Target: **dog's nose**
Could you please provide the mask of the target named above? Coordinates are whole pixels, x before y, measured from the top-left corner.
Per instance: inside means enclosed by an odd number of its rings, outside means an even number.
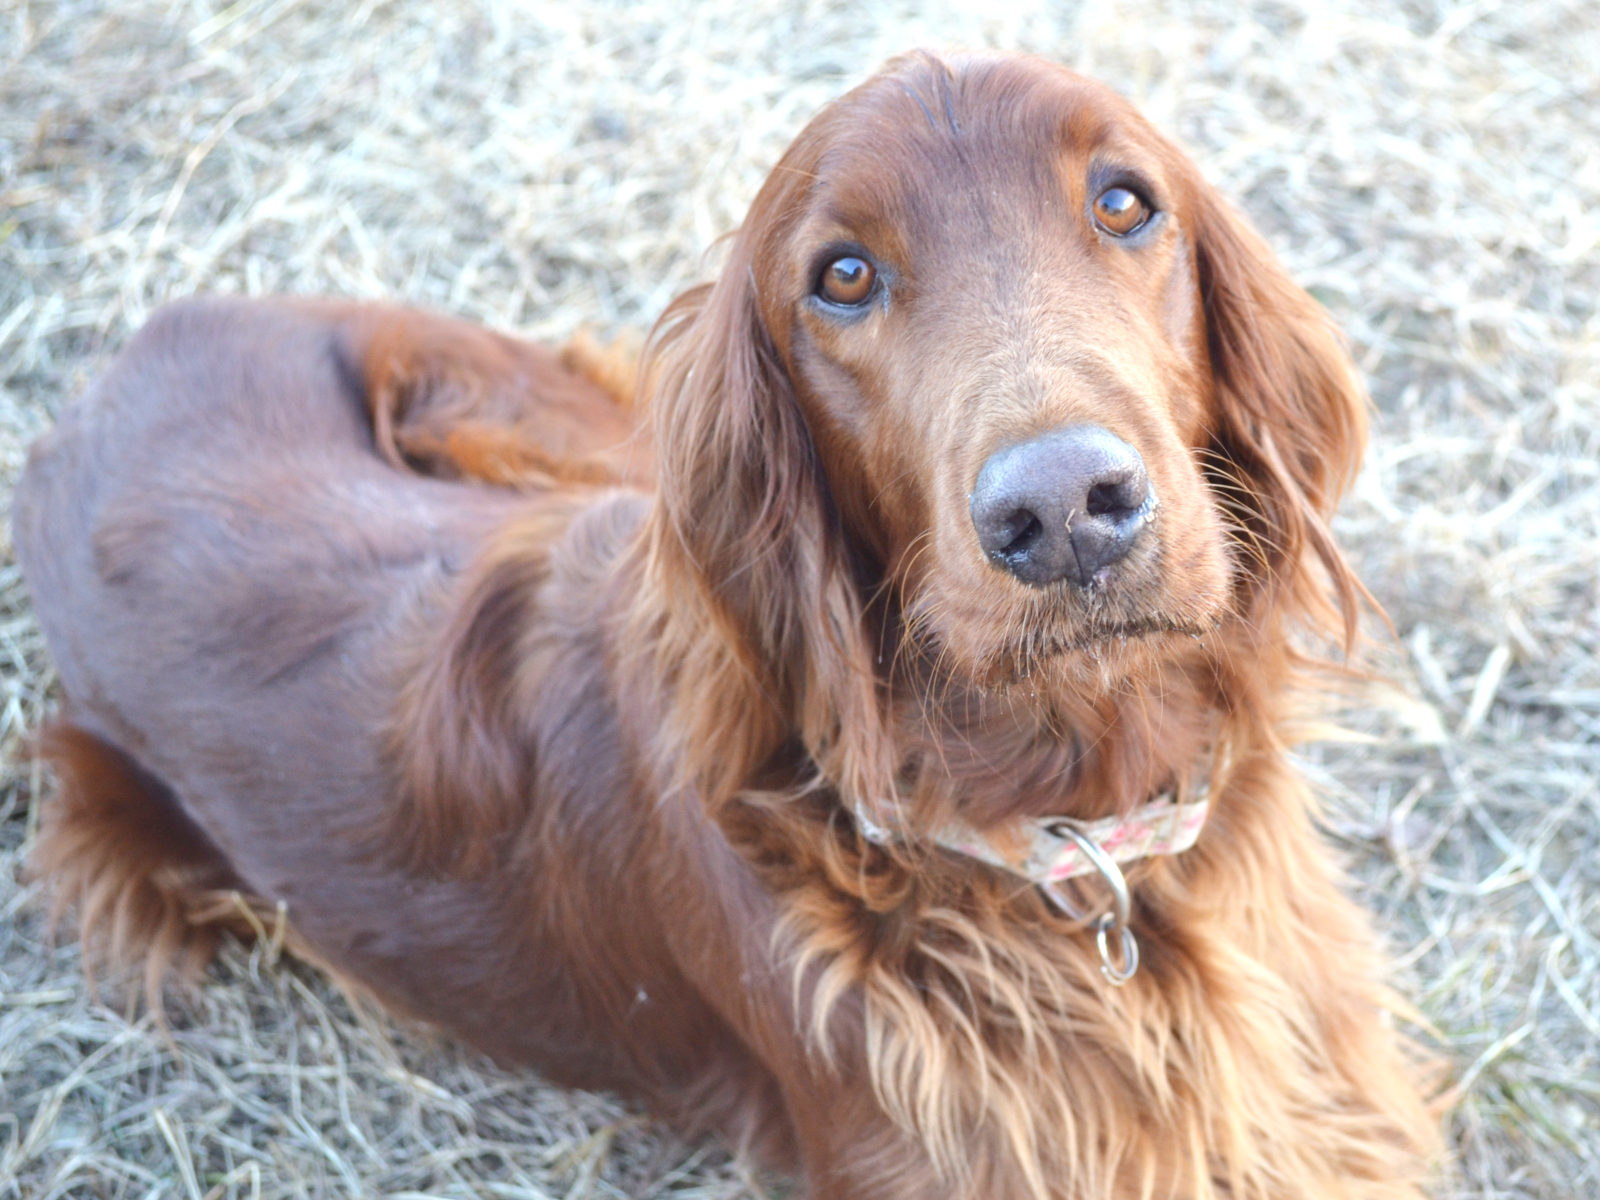
[[[1056,430],[995,452],[982,467],[970,500],[971,517],[982,549],[991,561],[1024,583],[1041,587],[1062,579],[1083,588],[1128,554],[1153,514],[1156,504],[1144,463],[1134,448],[1101,426],[1083,425]]]

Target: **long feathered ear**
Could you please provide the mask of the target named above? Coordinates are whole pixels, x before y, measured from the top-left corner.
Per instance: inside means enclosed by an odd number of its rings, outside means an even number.
[[[666,311],[653,336],[641,371],[651,390],[660,482],[651,546],[653,583],[660,593],[664,626],[656,632],[661,671],[669,686],[675,730],[690,751],[678,760],[701,765],[697,785],[712,805],[723,801],[796,730],[826,779],[850,793],[883,788],[891,777],[858,586],[844,551],[837,515],[788,372],[763,322],[757,292],[756,241],[763,226],[759,201],[718,282],[684,295]]]
[[[1219,416],[1212,449],[1224,474],[1244,477],[1223,480],[1222,491],[1255,569],[1247,573],[1250,602],[1284,606],[1341,635],[1347,650],[1354,642],[1364,590],[1345,563],[1329,531],[1328,520],[1357,469],[1366,438],[1367,397],[1341,339],[1320,305],[1290,279],[1261,238],[1207,185],[1197,182],[1196,260]],[[1327,584],[1317,578],[1313,562],[1321,565]]]

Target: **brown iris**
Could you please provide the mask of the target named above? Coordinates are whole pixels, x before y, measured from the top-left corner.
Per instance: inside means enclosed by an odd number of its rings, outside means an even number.
[[[831,303],[844,306],[855,306],[867,301],[874,288],[877,273],[871,263],[858,256],[846,255],[832,261],[823,270],[817,290],[821,297]]]
[[[1106,232],[1119,237],[1129,235],[1144,225],[1152,214],[1151,207],[1136,193],[1127,187],[1113,186],[1102,192],[1094,201],[1093,212],[1096,224]]]

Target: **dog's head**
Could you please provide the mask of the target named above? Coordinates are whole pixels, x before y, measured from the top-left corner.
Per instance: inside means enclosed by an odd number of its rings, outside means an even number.
[[[1013,706],[1057,694],[1108,697],[1210,638],[1254,651],[1281,633],[1280,613],[1353,621],[1355,589],[1324,523],[1355,466],[1364,434],[1364,396],[1325,316],[1176,148],[1105,87],[1032,58],[988,57],[951,62],[914,54],[826,108],[800,135],[764,184],[717,283],[686,297],[666,316],[656,341],[657,427],[668,538],[658,539],[709,600],[741,669],[842,784],[895,769],[870,745],[891,677],[884,657],[936,665],[938,682],[1009,690]]]

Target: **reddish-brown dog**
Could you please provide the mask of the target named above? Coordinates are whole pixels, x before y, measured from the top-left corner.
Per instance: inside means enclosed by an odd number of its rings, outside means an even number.
[[[47,748],[60,770],[33,862],[122,954],[202,950],[244,903],[285,907],[296,946],[344,979],[508,1062],[639,1098],[690,1132],[713,1128],[828,1198],[1415,1197],[1433,1136],[1418,1089],[1388,1027],[1372,934],[1345,896],[1283,745],[1307,630],[1350,639],[1359,592],[1325,525],[1363,442],[1363,397],[1328,322],[1178,152],[1105,88],[1032,59],[910,57],[831,106],[802,133],[762,190],[719,278],[670,307],[641,368],[651,436],[614,393],[540,349],[411,311],[292,302],[192,302],[164,311],[34,452],[16,503],[16,540],[68,698]],[[1210,790],[1198,843],[1159,842],[1118,869],[1099,857],[1175,811],[1194,816]],[[1088,873],[1063,883],[1019,863],[1038,847],[1087,857]]]

